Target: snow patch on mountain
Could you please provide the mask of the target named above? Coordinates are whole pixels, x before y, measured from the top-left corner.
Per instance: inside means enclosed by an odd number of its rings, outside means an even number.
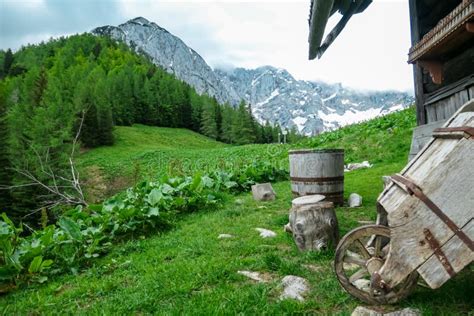
[[[205,93],[216,98],[221,104],[226,103],[236,106],[242,100],[251,105],[254,117],[261,123],[277,124],[288,129],[292,128],[305,135],[314,135],[324,131],[365,120],[397,110],[403,109],[414,102],[413,97],[406,93],[392,91],[372,92],[362,92],[348,89],[339,84],[330,84],[295,79],[286,69],[264,66],[254,69],[237,68],[233,69],[212,69],[198,53],[188,46],[180,39],[156,24],[142,17],[138,17],[118,26],[105,26],[94,29],[92,33],[98,35],[106,35],[124,42],[137,52],[147,55],[153,62],[192,86],[201,94]]]

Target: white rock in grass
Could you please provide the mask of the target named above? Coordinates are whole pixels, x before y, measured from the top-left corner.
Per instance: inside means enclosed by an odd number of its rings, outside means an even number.
[[[277,236],[278,235],[274,232],[273,231],[261,228],[256,228],[257,231],[260,232],[260,236],[263,238],[272,238]]]
[[[276,195],[270,183],[264,183],[260,184],[256,184],[251,186],[252,193],[254,200],[259,201],[266,201],[275,200]]]
[[[300,301],[304,301],[304,294],[309,291],[309,285],[307,280],[301,277],[290,275],[283,277],[281,284],[283,288],[283,292],[280,296],[280,300],[287,299],[294,299]]]
[[[229,234],[220,234],[218,237],[218,239],[231,238],[235,237],[234,236]]]
[[[401,310],[389,312],[384,312],[384,311],[380,309],[376,310],[371,309],[371,308],[360,306],[359,306],[352,312],[351,316],[417,316],[422,315],[420,311],[418,309],[406,308]]]
[[[371,291],[370,290],[370,281],[365,279],[359,279],[352,282],[353,285],[360,290],[367,292]]]
[[[348,200],[349,207],[360,207],[362,204],[362,196],[356,193],[351,193]]]
[[[251,279],[260,283],[264,283],[268,281],[267,278],[266,278],[258,272],[250,271],[242,270],[244,271],[237,271],[237,273],[245,276]]]
[[[370,164],[368,161],[364,161],[361,163],[349,163],[346,167],[345,165],[345,170],[346,172],[349,171],[366,168],[370,168],[374,165]]]

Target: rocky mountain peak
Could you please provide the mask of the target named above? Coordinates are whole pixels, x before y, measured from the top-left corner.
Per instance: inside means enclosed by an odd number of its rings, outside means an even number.
[[[213,70],[198,53],[184,43],[181,39],[154,23],[143,17],[138,17],[118,26],[105,26],[94,29],[93,34],[109,36],[127,44],[138,52],[147,54],[154,63],[172,73],[195,88],[198,93],[206,93],[214,97],[221,103],[237,105],[242,99],[251,104],[253,115],[262,123],[267,122],[298,130],[301,134],[311,135],[345,125],[368,119],[407,107],[414,102],[413,97],[406,93],[392,91],[372,92],[362,92],[346,88],[340,84],[331,84],[301,80],[296,80],[287,70],[267,65],[253,69],[235,68],[230,70],[218,69]]]

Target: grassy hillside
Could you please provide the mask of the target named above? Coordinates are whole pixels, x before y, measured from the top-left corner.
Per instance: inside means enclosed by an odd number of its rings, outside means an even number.
[[[92,201],[99,201],[136,183],[141,180],[153,180],[165,175],[179,176],[186,175],[191,175],[197,172],[205,173],[218,169],[237,170],[244,165],[260,159],[279,165],[286,147],[275,145],[257,145],[233,146],[222,143],[186,129],[165,128],[140,125],[134,125],[130,127],[119,126],[115,127],[114,134],[116,141],[113,146],[106,146],[88,150],[79,155],[78,166],[84,175],[86,189]]]
[[[151,180],[166,174],[171,175],[189,175],[199,172],[206,172],[218,169],[235,170],[246,164],[256,161],[265,161],[288,170],[288,150],[296,148],[345,148],[345,163],[367,160],[375,164],[397,164],[400,168],[406,163],[411,140],[412,129],[415,124],[415,114],[412,108],[370,121],[345,127],[336,131],[324,133],[317,137],[309,139],[297,144],[287,145],[272,144],[235,146],[220,143],[188,130],[152,127],[137,125],[130,127],[116,127],[114,134],[117,142],[114,146],[96,148],[83,153],[79,160],[79,166],[88,175],[82,178],[87,179],[86,186],[94,188],[93,199],[100,199],[117,192],[143,179]]]
[[[274,184],[278,200],[271,202],[255,202],[248,193],[236,197],[229,195],[218,210],[203,210],[183,217],[171,230],[155,235],[136,233],[135,239],[113,247],[111,253],[95,261],[92,266],[76,275],[57,276],[48,283],[18,290],[0,299],[0,310],[5,314],[55,314],[59,307],[63,313],[104,314],[188,314],[203,315],[226,314],[334,314],[349,315],[356,306],[362,304],[343,291],[339,285],[332,270],[333,253],[299,253],[290,235],[283,232],[292,198],[288,181]],[[238,168],[238,161],[267,160],[287,167],[287,146],[277,145],[227,146],[204,139],[197,135],[181,130],[171,130],[171,138],[164,137],[169,130],[137,126],[116,129],[120,151],[113,147],[92,150],[81,157],[82,166],[98,166],[111,176],[139,161],[151,174],[140,174],[151,179],[153,173],[165,173],[169,165],[156,165],[159,153],[174,164],[170,171],[184,173],[202,171],[205,164],[210,169],[225,166]],[[335,132],[326,133],[300,144],[295,147],[342,147],[346,149],[346,162],[368,160],[374,163],[374,167],[346,173],[345,197],[355,191],[363,196],[364,206],[356,209],[341,207],[336,210],[342,235],[360,225],[358,221],[374,221],[376,216],[376,199],[382,188],[381,176],[398,172],[406,163],[414,119],[413,110],[407,110],[387,117],[348,127]],[[426,315],[462,315],[474,311],[474,271],[467,269],[437,291],[420,287],[407,299],[400,303],[400,307],[409,306],[419,308]],[[311,290],[304,303],[279,300],[279,280],[289,274],[305,277],[310,282]],[[239,270],[259,271],[269,276],[270,283],[257,284],[238,274]],[[273,230],[278,234],[275,239],[261,239],[255,230],[256,226]],[[217,239],[222,232],[234,235],[232,239]],[[209,148],[196,148],[198,140]],[[182,147],[176,150],[169,145],[174,142]],[[125,149],[133,154],[124,156]],[[144,141],[145,132],[150,133]],[[187,168],[178,167],[187,163]]]

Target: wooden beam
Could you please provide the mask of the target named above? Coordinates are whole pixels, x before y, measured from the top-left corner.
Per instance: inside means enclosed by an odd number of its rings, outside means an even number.
[[[414,64],[413,67],[414,87],[416,102],[417,121],[417,125],[423,125],[427,123],[427,119],[426,112],[424,105],[425,97],[424,93],[423,80],[423,72],[420,65]],[[416,44],[421,38],[419,27],[419,20],[418,13],[417,0],[409,0],[410,21],[411,31],[411,40],[412,46]]]
[[[421,60],[417,62],[420,66],[427,70],[430,74],[431,80],[432,78],[433,83],[437,84],[441,84],[443,80],[443,65],[441,62],[437,61],[425,61]]]
[[[466,30],[471,33],[474,33],[474,22],[467,22],[466,25]]]

